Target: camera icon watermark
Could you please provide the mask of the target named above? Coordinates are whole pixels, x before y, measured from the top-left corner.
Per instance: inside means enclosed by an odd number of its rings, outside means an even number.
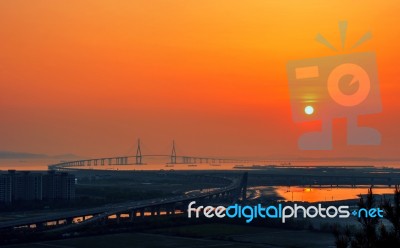
[[[305,133],[297,140],[300,150],[332,150],[332,124],[334,118],[347,118],[347,145],[379,145],[382,137],[378,131],[370,127],[362,127],[358,125],[358,116],[379,113],[382,109],[375,53],[371,52],[363,52],[291,61],[287,65],[287,72],[293,121],[298,122],[321,121],[321,131]],[[341,31],[342,41],[342,46],[344,45],[346,22],[341,22],[339,26]],[[319,34],[316,39],[330,48],[335,49]],[[356,43],[357,46],[370,37],[369,32]]]

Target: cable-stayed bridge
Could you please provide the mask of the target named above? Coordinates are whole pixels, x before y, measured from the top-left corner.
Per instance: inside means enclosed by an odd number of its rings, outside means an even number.
[[[49,165],[49,169],[54,170],[60,170],[67,169],[73,167],[97,166],[114,165],[141,165],[146,164],[146,159],[154,158],[158,158],[163,160],[166,164],[174,165],[175,164],[206,164],[217,165],[225,163],[239,163],[260,162],[264,162],[259,160],[249,160],[239,159],[223,158],[207,157],[193,156],[177,155],[176,151],[175,142],[172,142],[172,149],[170,154],[142,154],[142,152],[140,140],[138,140],[137,145],[136,154],[134,155],[106,157],[62,162],[60,163]]]

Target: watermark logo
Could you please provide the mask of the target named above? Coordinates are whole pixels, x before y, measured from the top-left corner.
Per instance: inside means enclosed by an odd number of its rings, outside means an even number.
[[[373,128],[359,126],[357,120],[360,115],[374,114],[382,111],[382,107],[379,86],[375,52],[363,52],[291,61],[287,65],[287,69],[293,121],[298,122],[321,121],[322,129],[317,132],[304,133],[298,140],[300,150],[332,150],[332,123],[334,118],[347,118],[347,144],[352,145],[379,145],[381,141],[381,134]],[[346,38],[347,22],[339,22],[342,48],[344,49]],[[316,40],[331,49],[337,51],[322,35],[318,33]],[[352,47],[353,49],[372,37],[371,33],[367,32]]]
[[[379,208],[375,208],[367,209],[363,208],[350,212],[350,207],[346,205],[338,206],[331,206],[323,207],[321,203],[316,206],[307,206],[307,207],[296,204],[292,206],[283,206],[282,204],[266,206],[259,204],[252,206],[247,205],[243,206],[236,204],[227,207],[221,206],[214,207],[212,206],[195,206],[196,200],[189,203],[187,210],[188,218],[198,218],[201,216],[208,218],[244,218],[247,224],[258,218],[267,219],[281,219],[281,223],[285,223],[287,219],[295,218],[348,218],[352,215],[359,218],[363,217],[370,218],[383,218],[383,210]]]

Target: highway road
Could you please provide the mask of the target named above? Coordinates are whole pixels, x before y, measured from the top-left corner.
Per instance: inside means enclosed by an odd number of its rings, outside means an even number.
[[[158,198],[139,201],[133,201],[116,204],[110,204],[99,207],[76,210],[66,211],[50,214],[46,214],[41,216],[31,217],[10,221],[0,222],[0,229],[20,227],[40,223],[44,223],[54,221],[64,220],[72,218],[87,216],[93,216],[93,217],[78,223],[73,223],[73,225],[78,224],[81,226],[90,223],[101,220],[101,219],[115,214],[131,212],[130,211],[159,206],[171,205],[183,202],[188,202],[206,197],[223,193],[237,189],[240,185],[238,180],[234,179],[228,179],[232,182],[228,186],[204,192],[192,193],[166,198]]]

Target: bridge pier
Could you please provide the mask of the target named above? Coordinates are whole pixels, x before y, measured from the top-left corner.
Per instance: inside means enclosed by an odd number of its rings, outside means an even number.
[[[121,220],[121,215],[122,214],[118,213],[116,215],[116,220],[117,224],[119,224]]]
[[[248,174],[246,171],[243,175],[240,187],[240,191],[241,191],[240,193],[242,194],[241,199],[243,202],[246,201],[247,195],[247,186]]]
[[[166,214],[169,215],[175,215],[175,205],[169,205],[171,206],[167,206],[166,209]]]
[[[73,218],[66,218],[65,221],[67,225],[74,223],[73,222]]]
[[[130,219],[130,222],[134,222],[134,220],[136,216],[136,210],[132,210],[134,211],[131,211],[129,215]]]
[[[45,227],[45,223],[41,222],[37,223],[35,223],[36,229],[37,230],[43,230]]]
[[[140,209],[140,215],[143,219],[145,216],[145,209]]]

